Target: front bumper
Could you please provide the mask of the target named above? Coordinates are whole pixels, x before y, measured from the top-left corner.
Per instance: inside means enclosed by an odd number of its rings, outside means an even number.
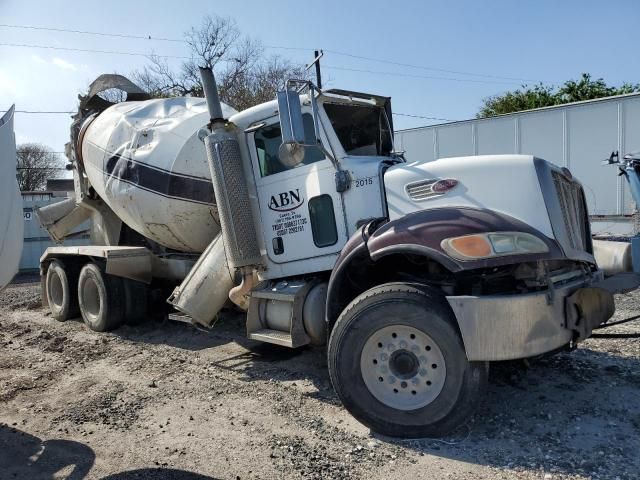
[[[593,328],[608,320],[614,314],[615,308],[611,287],[604,281],[581,279],[541,292],[515,295],[463,296],[449,296],[447,299],[457,319],[469,361],[498,361],[532,357],[558,349],[570,343],[583,340],[589,336]],[[602,279],[599,271],[595,278]]]

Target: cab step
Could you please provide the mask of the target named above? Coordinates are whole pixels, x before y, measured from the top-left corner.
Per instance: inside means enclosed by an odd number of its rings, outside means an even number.
[[[291,348],[294,348],[294,344],[292,340],[291,334],[287,332],[265,328],[265,329],[258,330],[252,333],[249,333],[248,338],[252,340],[275,344]]]
[[[168,319],[172,321],[175,321],[189,324],[193,324],[193,322],[192,317],[189,316],[182,313],[177,312],[173,312],[168,314]]]

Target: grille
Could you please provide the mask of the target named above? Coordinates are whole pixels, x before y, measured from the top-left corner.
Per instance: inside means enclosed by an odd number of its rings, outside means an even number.
[[[571,247],[575,249],[583,250],[587,250],[587,212],[583,190],[580,185],[569,180],[559,172],[553,171],[552,174],[554,184],[559,200],[565,226]]]
[[[418,201],[422,200],[426,200],[430,198],[442,195],[442,193],[434,192],[433,189],[433,185],[439,180],[435,179],[431,179],[412,183],[407,185],[406,188],[407,193],[412,200]]]

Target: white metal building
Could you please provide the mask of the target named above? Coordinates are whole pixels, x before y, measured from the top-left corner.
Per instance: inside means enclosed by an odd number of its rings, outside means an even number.
[[[49,190],[43,191],[22,192],[24,224],[24,241],[22,254],[19,267],[20,271],[38,270],[39,266],[39,261],[41,256],[48,247],[55,245],[48,235],[47,231],[42,228],[34,212],[34,208],[43,206],[58,202],[67,198],[70,192],[64,191],[56,191]],[[69,246],[89,244],[89,222],[87,221],[74,230],[71,236],[65,239],[65,245]]]
[[[640,151],[640,94],[636,93],[526,111],[483,119],[462,121],[404,130],[396,132],[396,148],[405,151],[407,160],[428,160],[457,156],[508,153],[531,154],[568,168],[584,185],[590,212],[592,216],[594,233],[630,234],[633,229],[630,217],[635,208],[625,180],[617,175],[617,168],[610,166],[603,166],[601,161],[609,156],[612,151],[619,151],[621,155],[634,151]]]

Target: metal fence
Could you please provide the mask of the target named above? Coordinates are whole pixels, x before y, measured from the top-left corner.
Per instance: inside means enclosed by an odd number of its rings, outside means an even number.
[[[35,215],[34,208],[51,204],[65,199],[67,195],[63,192],[54,192],[45,191],[41,192],[22,192],[24,224],[24,245],[19,267],[21,271],[33,271],[39,269],[39,260],[44,251],[50,246],[56,245],[49,237],[47,232],[40,225],[38,220]],[[81,245],[87,245],[90,243],[89,236],[89,220],[77,227],[69,238],[65,239],[64,245],[70,246]]]
[[[625,95],[521,112],[484,119],[477,119],[404,130],[396,132],[396,148],[405,151],[407,160],[430,160],[455,156],[509,153],[531,154],[568,168],[584,184],[590,215],[601,217],[599,221],[617,221],[616,216],[631,215],[635,209],[630,192],[622,178],[617,177],[615,168],[601,165],[601,161],[610,155],[611,151],[618,151],[622,154],[640,150],[640,94]]]

